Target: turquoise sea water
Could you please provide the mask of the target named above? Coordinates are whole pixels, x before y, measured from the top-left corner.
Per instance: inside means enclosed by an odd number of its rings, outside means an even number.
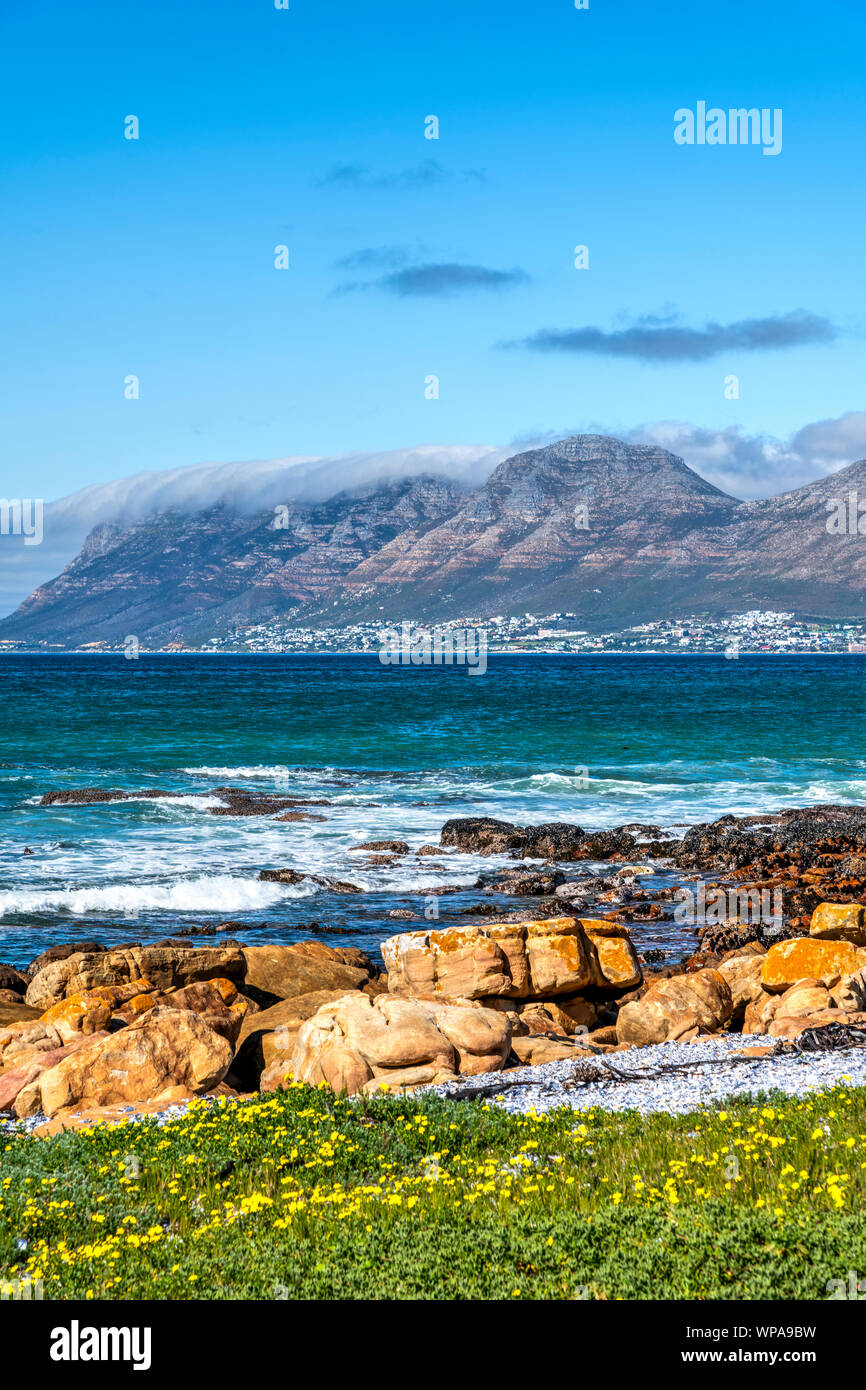
[[[505,860],[405,857],[394,865],[370,867],[352,846],[366,839],[402,838],[413,847],[436,841],[448,817],[484,813],[524,823],[566,819],[591,829],[638,820],[671,829],[719,816],[831,801],[866,802],[866,741],[862,708],[866,657],[649,657],[491,656],[484,677],[453,669],[381,667],[375,656],[144,656],[133,662],[118,656],[1,656],[0,664],[0,958],[22,964],[50,943],[92,936],[107,943],[169,936],[180,928],[232,918],[236,937],[267,923],[268,939],[294,940],[337,927],[350,934],[322,939],[372,946],[396,930],[423,925],[424,898],[436,887],[459,886],[466,891],[438,899],[443,917],[481,899],[474,880]],[[46,790],[86,786],[201,792],[226,785],[327,800],[321,822],[280,823],[270,818],[210,816],[213,797],[47,808],[36,804]],[[259,882],[262,867],[289,867],[351,880],[365,891],[341,897],[304,883],[292,888]],[[387,917],[395,908],[423,914],[414,924]]]

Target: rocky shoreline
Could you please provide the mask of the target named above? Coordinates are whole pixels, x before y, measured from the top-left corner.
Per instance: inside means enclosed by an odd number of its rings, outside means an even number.
[[[479,878],[478,890],[532,900],[531,911],[467,908],[464,921],[407,930],[382,942],[383,970],[365,951],[321,942],[251,945],[221,934],[220,944],[193,947],[181,936],[107,948],[97,940],[63,943],[43,952],[24,968],[0,963],[0,1125],[24,1122],[37,1133],[143,1113],[165,1113],[199,1095],[238,1096],[275,1089],[291,1078],[353,1094],[431,1086],[462,1089],[496,1073],[515,1081],[502,1092],[502,1104],[520,1105],[538,1080],[536,1102],[571,1103],[579,1088],[565,1084],[582,1065],[598,1072],[579,1092],[603,1098],[606,1056],[629,1053],[629,1064],[662,1055],[699,1057],[758,1047],[748,1065],[736,1066],[737,1085],[821,1084],[817,1077],[861,1072],[852,1048],[866,1033],[866,808],[823,805],[692,826],[678,839],[656,826],[635,823],[596,833],[564,822],[525,827],[481,816],[446,822],[438,846],[422,845],[414,854],[503,856],[516,862]],[[633,924],[658,920],[679,922],[691,948],[677,964],[634,946]],[[284,816],[306,802],[219,789],[232,814]],[[352,893],[356,886],[289,866],[261,870],[262,879],[292,883],[309,877],[334,892]],[[392,839],[357,845],[376,859],[411,854],[408,841]],[[90,788],[62,794],[65,805],[126,798],[128,793]],[[807,1057],[797,1040],[819,1033],[828,1044]],[[610,1085],[613,1106],[629,1090],[621,1081]],[[662,1085],[660,1109],[675,1102]]]

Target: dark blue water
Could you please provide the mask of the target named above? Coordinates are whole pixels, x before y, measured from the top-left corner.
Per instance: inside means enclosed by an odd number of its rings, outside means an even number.
[[[443,821],[454,815],[489,814],[524,823],[569,819],[591,829],[638,820],[672,828],[728,812],[747,813],[821,801],[866,801],[866,743],[862,705],[866,657],[490,656],[486,675],[470,676],[464,669],[382,667],[375,656],[141,656],[0,656],[0,958],[23,963],[49,943],[93,935],[107,943],[169,935],[184,927],[233,919],[237,937],[265,922],[268,939],[300,939],[314,929],[350,933],[322,938],[371,946],[398,929],[421,925],[431,889],[451,885],[464,891],[437,899],[443,917],[481,899],[474,881],[498,862],[474,857],[404,858],[394,865],[371,867],[352,845],[375,837],[436,844]],[[325,820],[296,823],[209,815],[214,799],[192,796],[225,785],[328,801],[309,810]],[[89,786],[182,791],[189,799],[43,808],[36,803],[45,790]],[[290,867],[350,880],[365,891],[345,898],[304,883],[293,888],[259,882],[262,867]],[[414,923],[388,918],[395,908],[422,914]]]

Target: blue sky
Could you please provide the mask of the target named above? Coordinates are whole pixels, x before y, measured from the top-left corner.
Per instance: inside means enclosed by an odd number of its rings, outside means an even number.
[[[595,0],[582,12],[569,0],[330,0],[293,0],[284,12],[269,0],[149,1],[143,5],[5,0],[0,21],[4,312],[0,326],[5,494],[53,497],[148,468],[437,443],[503,444],[581,428],[625,433],[663,419],[786,439],[806,425],[862,409],[866,371],[862,308],[866,91],[862,79],[866,10],[854,0],[730,0],[724,5]],[[783,323],[798,309],[825,321],[824,341],[746,350],[741,330],[709,333],[722,349],[697,360],[655,360],[561,347],[541,352],[524,341],[543,331],[651,334],[659,327]],[[674,111],[697,104],[783,109],[783,153],[767,158],[758,147],[680,147],[673,141]],[[589,246],[590,270],[573,269],[574,245]],[[290,246],[290,270],[274,269],[274,246]],[[139,116],[140,140],[123,139],[124,117]],[[123,399],[127,375],[140,377],[140,400]],[[439,117],[439,141],[424,139],[426,115]],[[439,400],[424,399],[425,377],[439,377]],[[739,375],[740,399],[725,399],[724,380]]]

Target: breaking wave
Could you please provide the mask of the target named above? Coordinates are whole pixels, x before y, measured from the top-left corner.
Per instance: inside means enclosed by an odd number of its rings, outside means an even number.
[[[123,883],[106,886],[71,889],[50,888],[0,892],[0,917],[26,912],[65,912],[75,915],[96,912],[127,914],[144,911],[239,913],[268,908],[285,899],[309,896],[315,886],[303,884],[290,886],[224,875],[210,875],[168,884],[150,883]]]

